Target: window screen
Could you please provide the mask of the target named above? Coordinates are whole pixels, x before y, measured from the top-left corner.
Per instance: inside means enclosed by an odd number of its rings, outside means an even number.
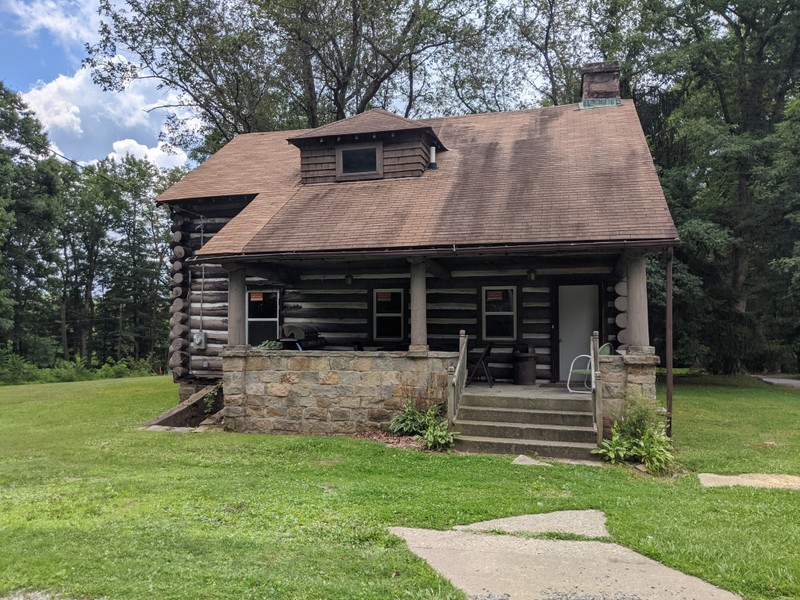
[[[511,340],[516,339],[516,305],[515,298],[517,290],[513,287],[483,287],[483,338],[487,340]]]
[[[387,289],[383,290],[375,289],[373,295],[374,340],[400,340],[404,339],[403,323],[404,319],[403,290],[395,289]]]
[[[276,289],[266,291],[248,291],[247,304],[247,343],[252,346],[256,346],[267,340],[275,340],[279,338],[278,326],[279,320],[279,293]]]

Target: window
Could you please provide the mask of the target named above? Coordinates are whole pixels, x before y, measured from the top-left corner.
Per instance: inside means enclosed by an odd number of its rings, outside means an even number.
[[[509,287],[492,286],[482,288],[483,340],[516,340],[516,287]]]
[[[279,339],[279,290],[267,290],[265,291],[249,291],[247,295],[247,343],[252,346],[258,345],[265,341]]]
[[[359,144],[336,147],[336,164],[337,180],[342,181],[379,178],[383,177],[383,156],[381,143],[372,143],[368,144]]]
[[[404,320],[403,289],[374,289],[373,294],[373,339],[378,340],[384,340],[399,341],[404,339]]]

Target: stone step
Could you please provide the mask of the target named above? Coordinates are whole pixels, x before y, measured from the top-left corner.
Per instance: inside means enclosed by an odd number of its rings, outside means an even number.
[[[517,454],[536,455],[543,457],[576,459],[585,460],[600,460],[590,452],[597,446],[593,443],[560,442],[533,440],[512,440],[501,438],[484,437],[463,435],[457,437],[455,448],[460,451],[482,453],[519,455]]]
[[[583,443],[593,444],[597,438],[593,427],[577,427],[558,425],[550,425],[515,423],[492,422],[486,421],[468,421],[458,418],[453,425],[453,430],[465,436],[493,438],[513,440],[530,440]]]
[[[542,410],[519,408],[501,408],[478,406],[460,406],[457,417],[466,421],[486,421],[514,423],[561,425],[580,427],[593,427],[593,413],[580,411]]]
[[[527,409],[552,411],[557,410],[575,412],[592,412],[592,402],[591,395],[576,395],[555,394],[551,396],[544,395],[534,398],[519,396],[513,396],[482,394],[472,394],[464,391],[460,402],[459,407],[469,406],[480,407]]]

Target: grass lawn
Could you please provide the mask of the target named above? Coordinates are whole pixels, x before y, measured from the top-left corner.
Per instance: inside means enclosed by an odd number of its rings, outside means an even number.
[[[601,469],[564,465],[543,469],[513,466],[508,457],[435,454],[391,449],[372,442],[343,438],[146,432],[135,427],[175,403],[176,391],[168,378],[146,378],[0,388],[0,595],[21,588],[58,592],[69,598],[460,598],[464,597],[385,530],[391,525],[444,528],[490,518],[563,509],[597,508],[606,512],[612,539],[658,560],[750,598],[800,598],[800,492],[736,488],[701,489],[693,473],[672,479],[652,478],[619,466]],[[800,419],[800,394],[740,379],[688,378],[677,381],[675,402],[679,457],[691,470],[785,472],[800,475],[800,438],[795,430]]]

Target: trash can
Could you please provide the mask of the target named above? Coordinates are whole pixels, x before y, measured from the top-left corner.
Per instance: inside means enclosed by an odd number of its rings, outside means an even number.
[[[513,377],[514,384],[521,385],[534,385],[536,382],[536,356],[528,345],[523,344],[515,346],[512,353]]]

